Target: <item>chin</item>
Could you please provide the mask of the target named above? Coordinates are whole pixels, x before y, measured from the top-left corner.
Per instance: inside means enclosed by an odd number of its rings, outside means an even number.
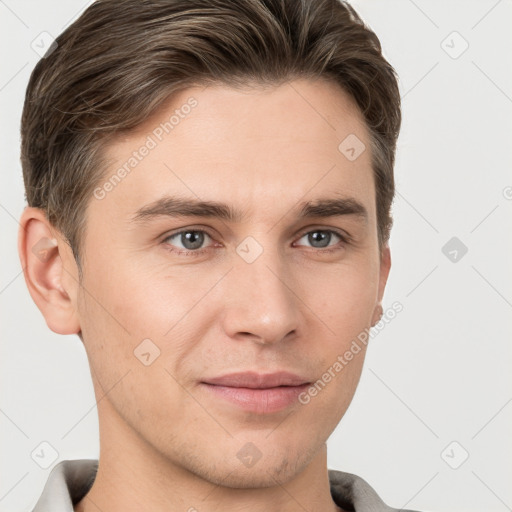
[[[255,446],[248,442],[235,452],[230,451],[226,459],[227,450],[220,453],[209,453],[201,460],[197,459],[185,458],[186,462],[183,466],[198,477],[215,485],[236,489],[254,489],[272,487],[279,484],[284,485],[305,469],[320,451],[311,446],[300,449],[282,446],[280,451],[276,446],[269,445],[267,450],[256,451]]]
[[[209,481],[213,484],[228,488],[239,489],[258,489],[272,487],[278,484],[284,484],[293,478],[297,472],[294,470],[295,464],[291,467],[288,461],[282,461],[278,464],[264,463],[260,460],[257,465],[257,467],[247,468],[240,464],[234,467],[231,466],[224,468],[217,466],[217,471],[198,476]]]

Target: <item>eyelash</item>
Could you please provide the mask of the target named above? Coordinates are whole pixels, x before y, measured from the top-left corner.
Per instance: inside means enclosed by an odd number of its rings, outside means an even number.
[[[213,236],[208,233],[208,231],[202,229],[188,228],[168,235],[162,240],[162,244],[166,247],[166,249],[173,253],[184,256],[193,256],[191,257],[202,255],[211,249],[211,246],[203,249],[191,250],[184,250],[182,251],[170,248],[170,244],[164,243],[169,239],[188,232],[204,233],[213,240]],[[304,232],[299,236],[299,239],[310,233],[318,232],[331,233],[339,237],[343,245],[330,248],[310,248],[324,254],[326,253],[330,254],[341,250],[343,246],[351,243],[352,239],[348,234],[334,229],[323,229],[317,228],[315,229],[311,229]]]

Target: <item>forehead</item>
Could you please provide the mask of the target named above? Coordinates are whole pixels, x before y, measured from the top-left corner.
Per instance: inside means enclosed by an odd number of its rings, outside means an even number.
[[[224,85],[190,87],[172,96],[152,116],[130,133],[117,138],[108,148],[106,154],[109,167],[100,186],[111,183],[103,200],[96,205],[104,214],[128,218],[143,205],[166,195],[176,195],[198,199],[229,201],[247,211],[261,209],[272,215],[303,198],[325,197],[326,191],[359,198],[372,214],[373,205],[373,181],[368,131],[361,113],[354,101],[336,84],[324,81],[296,80],[279,86],[237,89]],[[345,150],[355,148],[356,158]]]

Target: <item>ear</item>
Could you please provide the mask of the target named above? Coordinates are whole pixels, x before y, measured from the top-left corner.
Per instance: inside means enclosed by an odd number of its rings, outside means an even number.
[[[31,207],[26,207],[21,215],[18,236],[18,251],[25,279],[30,295],[43,315],[49,328],[57,334],[71,334],[80,333],[80,325],[76,307],[79,287],[78,276],[78,268],[68,244],[58,231],[48,221],[43,210]]]
[[[390,249],[387,243],[383,248],[380,255],[380,271],[379,275],[378,298],[372,317],[372,326],[378,323],[383,313],[383,309],[381,304],[385,288],[389,274],[391,265],[391,260]]]

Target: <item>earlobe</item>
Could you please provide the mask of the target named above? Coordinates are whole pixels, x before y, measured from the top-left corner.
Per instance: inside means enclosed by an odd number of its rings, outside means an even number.
[[[18,237],[18,250],[26,284],[32,298],[44,317],[49,328],[59,334],[74,334],[80,332],[80,326],[76,308],[76,298],[78,290],[78,279],[73,276],[77,273],[76,265],[67,244],[51,225],[41,209],[30,207],[26,207],[21,216]]]
[[[380,302],[375,308],[373,313],[371,325],[373,327],[379,322],[382,317],[383,313],[383,308]]]

